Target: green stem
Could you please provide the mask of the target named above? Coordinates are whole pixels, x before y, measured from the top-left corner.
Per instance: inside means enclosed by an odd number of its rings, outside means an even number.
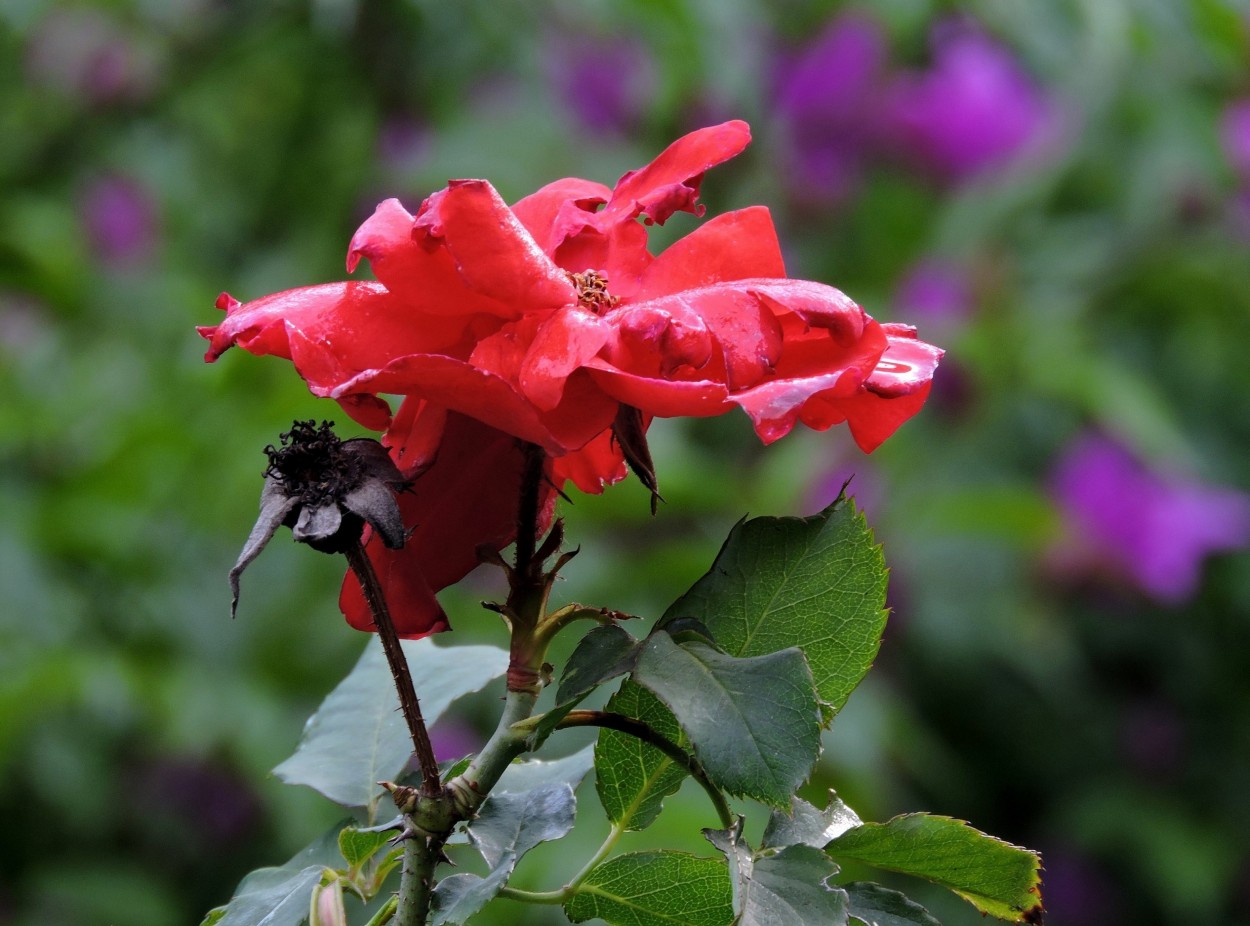
[[[423,926],[427,922],[433,886],[433,874],[438,854],[431,838],[420,835],[413,835],[405,843],[400,890],[397,899],[395,926]]]
[[[527,750],[528,732],[514,728],[515,724],[525,720],[532,714],[537,698],[537,693],[527,690],[522,691],[508,690],[504,709],[493,734],[463,773],[447,783],[446,789],[452,801],[455,815],[458,819],[471,819],[512,761]]]
[[[734,817],[721,791],[708,778],[702,766],[695,757],[641,721],[624,715],[606,711],[573,710],[558,722],[556,729],[584,726],[606,727],[635,737],[660,750],[668,757],[684,768],[706,792],[714,806],[723,827],[727,829],[734,825]]]
[[[396,912],[398,904],[398,896],[392,896],[386,902],[364,926],[384,926],[390,923]]]

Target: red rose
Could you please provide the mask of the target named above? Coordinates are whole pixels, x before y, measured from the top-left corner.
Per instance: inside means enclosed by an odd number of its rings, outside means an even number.
[[[231,345],[290,359],[315,394],[335,398],[360,424],[381,431],[402,472],[417,479],[404,522],[418,525],[404,550],[390,551],[374,540],[368,547],[384,577],[401,634],[420,635],[447,626],[433,594],[471,570],[479,544],[501,548],[515,539],[515,499],[521,456],[513,437],[539,445],[550,455],[552,490],[567,480],[595,493],[625,473],[618,421],[650,422],[651,417],[718,415],[738,405],[750,416],[762,441],[776,441],[799,421],[820,430],[846,420],[860,448],[870,452],[922,406],[941,351],[918,340],[907,326],[880,325],[840,291],[823,284],[787,279],[768,210],[755,206],[716,217],[654,257],[647,249],[647,224],[661,224],[677,210],[702,215],[697,199],[703,172],[740,152],[751,139],[745,122],[730,122],[681,137],[645,168],[624,175],[613,188],[574,178],[557,181],[509,207],[486,180],[454,180],[411,214],[389,199],[359,228],[349,247],[348,270],[367,257],[377,279],[300,288],[241,305],[224,294],[217,304],[228,313],[222,324],[199,329],[211,344],[205,359],[214,360]],[[370,622],[349,579],[344,591],[344,609],[355,627]],[[379,393],[406,396],[394,417]]]

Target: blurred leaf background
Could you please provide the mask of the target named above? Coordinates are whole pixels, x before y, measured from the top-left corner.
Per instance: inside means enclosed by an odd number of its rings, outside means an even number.
[[[830,501],[846,478],[886,548],[894,611],[877,668],[832,728],[813,794],[832,786],[867,819],[925,808],[1044,852],[1047,907],[1055,924],[1250,924],[1250,559],[1250,107],[1250,7],[1242,0],[886,0],[859,6],[816,0],[623,0],[616,2],[366,0],[5,2],[0,11],[0,817],[0,925],[196,922],[254,866],[281,863],[334,820],[333,808],[267,774],[294,749],[303,720],[354,662],[364,642],[337,615],[338,564],[277,543],[247,572],[239,618],[230,622],[225,575],[254,517],[266,446],[296,418],[335,417],[282,363],[233,352],[209,367],[193,325],[214,323],[219,290],[243,299],[341,276],[348,237],[381,198],[397,195],[411,210],[451,177],[487,176],[510,201],[567,174],[611,182],[690,128],[738,116],[753,124],[753,147],[704,181],[709,213],[759,202],[771,205],[793,275],[837,284],[879,318],[912,323],[949,352],[926,410],[869,458],[841,432],[797,434],[761,449],[743,417],[658,423],[651,433],[666,504],[654,520],[633,483],[566,507],[571,538],[583,548],[560,594],[654,618],[706,568],[729,526],[744,514],[809,514]],[[459,639],[503,643],[498,619],[477,607],[499,584],[485,572],[445,595]],[[493,722],[490,696],[438,728],[447,755],[469,748]],[[565,847],[547,847],[521,877],[554,888]],[[678,795],[667,832],[709,825],[705,806]],[[482,922],[560,923],[556,912],[508,905]],[[944,923],[979,923],[975,912],[933,901]],[[662,244],[696,221],[679,215],[653,239]]]

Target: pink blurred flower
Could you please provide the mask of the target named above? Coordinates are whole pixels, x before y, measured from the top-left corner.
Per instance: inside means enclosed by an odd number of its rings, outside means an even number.
[[[927,322],[956,323],[963,321],[970,313],[974,303],[971,280],[966,270],[954,262],[936,258],[925,258],[913,265],[905,274],[896,287],[894,301],[900,316],[921,319]]]
[[[1220,126],[1220,135],[1224,151],[1229,163],[1236,172],[1242,184],[1250,187],[1250,97],[1231,103],[1222,114]]]
[[[80,218],[93,252],[102,263],[117,267],[141,264],[154,250],[157,238],[157,207],[146,189],[133,178],[118,173],[97,177],[85,190],[80,199]]]
[[[833,19],[810,45],[778,61],[774,102],[788,150],[787,172],[796,191],[822,202],[837,202],[847,197],[853,189],[878,132],[878,112],[886,58],[885,39],[876,21],[859,14],[844,14]]]
[[[48,14],[34,29],[26,50],[26,75],[34,85],[59,92],[89,104],[105,104],[132,102],[148,98],[158,82],[163,68],[162,57],[155,46],[123,28],[121,24],[100,11],[88,9],[58,9]]]
[[[933,31],[934,60],[930,70],[899,75],[890,89],[887,110],[891,136],[901,156],[947,180],[960,181],[1002,165],[1053,137],[1058,126],[1058,107],[1045,91],[1024,72],[1010,51],[964,20],[938,22]]]
[[[424,157],[429,148],[431,137],[431,133],[427,126],[415,118],[401,115],[387,119],[379,129],[376,144],[378,157],[383,166],[394,171],[402,171],[412,168]]]
[[[553,38],[557,50],[549,56],[550,78],[564,104],[582,126],[595,133],[625,133],[638,126],[653,94],[655,79],[653,64],[645,46],[636,40],[616,38],[591,39],[585,36]]]
[[[1250,495],[1233,489],[1205,485],[1150,470],[1122,446],[1100,435],[1086,435],[1068,447],[1052,476],[1051,490],[1069,524],[1062,564],[1079,570],[1104,569],[1127,581],[1161,603],[1176,605],[1192,597],[1200,586],[1202,562],[1211,554],[1241,549],[1250,544]]]

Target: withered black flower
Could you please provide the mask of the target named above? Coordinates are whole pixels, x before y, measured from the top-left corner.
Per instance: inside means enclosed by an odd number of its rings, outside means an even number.
[[[270,463],[265,472],[258,519],[229,576],[232,595],[232,615],[237,607],[240,575],[274,536],[279,526],[288,525],[295,540],[327,553],[340,553],[359,542],[366,521],[377,531],[388,548],[402,548],[406,535],[395,494],[409,485],[379,441],[367,438],[339,440],[328,421],[317,427],[313,420],[294,422],[292,429],[280,436],[281,447],[268,446],[264,449]]]

